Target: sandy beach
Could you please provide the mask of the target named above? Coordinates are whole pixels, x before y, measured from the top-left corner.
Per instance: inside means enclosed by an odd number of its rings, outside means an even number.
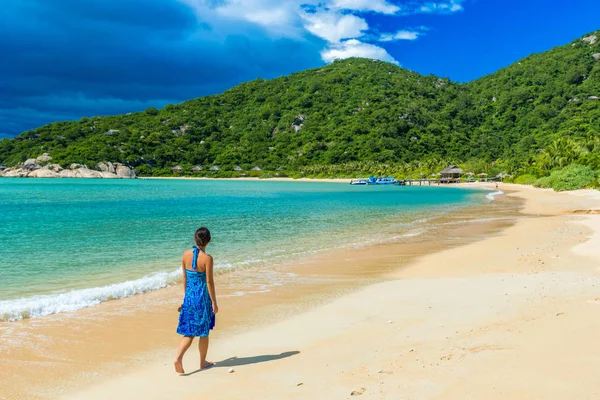
[[[50,379],[34,391],[22,392],[27,379],[43,381],[43,376],[29,377],[27,371],[44,363],[34,353],[7,354],[11,367],[0,367],[0,376],[11,383],[0,394],[12,399],[18,393],[40,398],[91,399],[195,399],[205,396],[215,399],[281,398],[452,399],[591,399],[600,396],[600,385],[593,375],[600,364],[600,352],[595,344],[600,328],[600,261],[600,217],[592,211],[600,209],[600,193],[593,191],[562,193],[504,184],[499,187],[508,194],[485,214],[453,225],[447,221],[437,237],[408,245],[392,244],[359,251],[347,251],[324,255],[302,266],[300,278],[259,295],[223,298],[218,329],[212,337],[209,359],[218,362],[213,369],[197,371],[198,353],[190,350],[184,359],[187,375],[173,373],[172,361],[178,340],[170,323],[182,288],[171,288],[75,312],[68,330],[64,327],[65,315],[24,321],[12,325],[15,332],[46,330],[37,341],[44,351],[53,350],[46,363],[75,352],[80,362],[63,359],[64,374],[49,371]],[[246,278],[229,276],[225,294]],[[292,265],[277,271],[283,275],[301,270]],[[124,356],[118,360],[113,356],[120,351]],[[98,320],[104,314],[107,323]]]

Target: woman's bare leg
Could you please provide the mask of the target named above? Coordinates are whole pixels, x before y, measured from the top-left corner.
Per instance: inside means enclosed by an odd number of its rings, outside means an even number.
[[[210,367],[210,366],[214,365],[214,363],[206,361],[206,358],[208,350],[209,342],[209,337],[207,336],[205,337],[199,337],[199,341],[200,363],[200,367],[201,369]]]
[[[174,364],[176,372],[180,373],[184,373],[185,372],[183,368],[182,361],[183,357],[185,353],[191,345],[193,341],[193,337],[184,336],[181,341],[180,346],[179,344],[178,354]]]

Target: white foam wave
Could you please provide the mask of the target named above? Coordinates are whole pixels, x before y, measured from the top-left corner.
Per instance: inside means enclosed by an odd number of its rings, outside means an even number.
[[[174,284],[179,280],[181,273],[180,268],[172,272],[161,272],[137,279],[100,287],[73,290],[63,293],[38,295],[10,300],[0,300],[0,321],[14,321],[66,312],[71,312],[100,304],[107,301],[124,298],[160,289]],[[427,232],[427,229],[419,228],[397,235],[378,235],[369,240],[351,240],[347,243],[343,241],[332,247],[322,248],[299,249],[291,252],[278,249],[270,252],[269,260],[253,259],[237,262],[225,262],[217,265],[215,269],[217,273],[224,273],[236,270],[253,269],[263,270],[262,268],[280,262],[292,259],[296,260],[304,257],[339,248],[349,247],[360,248],[375,244],[389,243],[422,235]],[[253,291],[239,291],[232,296],[242,296],[249,293],[260,293],[270,290],[265,286]],[[431,218],[421,218],[406,224],[408,226],[423,225]],[[276,281],[269,279],[269,285],[277,285]]]
[[[163,288],[176,282],[182,271],[178,270],[169,273],[161,272],[138,279],[100,287],[73,290],[65,293],[32,296],[13,300],[0,300],[0,321],[14,321],[27,318],[44,316],[58,313],[74,311],[99,304],[110,300],[123,298]]]
[[[490,201],[494,201],[495,200],[495,196],[501,195],[505,194],[503,193],[505,192],[499,190],[486,194],[486,198],[490,200]]]

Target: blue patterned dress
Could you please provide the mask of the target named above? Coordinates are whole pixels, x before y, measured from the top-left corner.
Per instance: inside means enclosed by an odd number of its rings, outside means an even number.
[[[199,272],[186,269],[186,289],[184,299],[180,313],[177,333],[184,336],[195,337],[205,337],[209,335],[209,331],[215,327],[215,315],[212,309],[212,302],[209,295],[205,272]],[[200,249],[194,245],[193,252],[192,268],[197,269],[197,260]]]

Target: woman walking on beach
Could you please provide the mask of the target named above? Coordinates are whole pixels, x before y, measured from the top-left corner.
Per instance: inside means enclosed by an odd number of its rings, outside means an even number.
[[[182,258],[183,285],[185,292],[183,303],[179,308],[180,313],[177,333],[184,336],[179,346],[177,357],[174,363],[176,372],[184,373],[182,362],[184,354],[192,344],[194,337],[199,337],[200,369],[209,368],[215,364],[206,360],[209,342],[209,333],[215,326],[215,315],[218,311],[213,275],[213,258],[205,252],[211,238],[209,230],[203,226],[195,232],[195,246],[190,250],[185,251]]]

